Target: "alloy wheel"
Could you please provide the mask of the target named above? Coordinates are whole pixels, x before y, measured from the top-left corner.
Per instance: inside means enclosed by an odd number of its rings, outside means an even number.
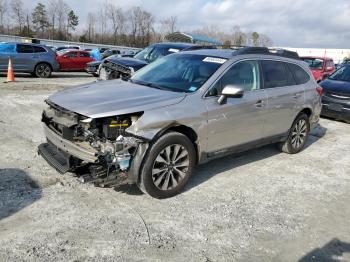
[[[50,67],[47,65],[42,64],[38,66],[37,69],[37,74],[42,77],[48,77],[50,75],[51,71]]]
[[[164,191],[173,189],[185,178],[189,167],[189,154],[185,147],[179,144],[174,144],[166,147],[159,153],[154,162],[152,170],[152,179],[155,186],[159,189]]]
[[[294,149],[298,149],[302,147],[304,144],[306,140],[307,132],[307,124],[305,120],[304,119],[300,119],[296,124],[294,127],[293,132],[292,130],[291,145],[292,145]]]

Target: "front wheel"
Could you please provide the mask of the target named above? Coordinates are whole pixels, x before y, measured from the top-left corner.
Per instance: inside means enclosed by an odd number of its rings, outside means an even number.
[[[49,65],[45,63],[39,63],[35,68],[35,75],[40,78],[47,78],[51,76],[52,70],[50,66],[51,65]]]
[[[293,123],[292,128],[291,126],[290,132],[286,141],[279,143],[279,149],[283,152],[291,154],[295,154],[301,151],[306,143],[309,134],[310,128],[309,117],[304,113],[300,113],[296,118]]]
[[[187,182],[192,172],[195,163],[196,155],[194,147],[192,143],[185,135],[175,132],[169,132],[158,139],[151,147],[144,160],[144,164],[141,173],[139,186],[142,191],[156,198],[167,198],[176,195],[184,186]]]

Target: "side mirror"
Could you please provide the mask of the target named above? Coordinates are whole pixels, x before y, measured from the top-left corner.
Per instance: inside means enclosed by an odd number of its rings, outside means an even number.
[[[240,87],[232,85],[228,85],[223,88],[221,95],[218,100],[219,105],[220,104],[223,104],[228,97],[233,98],[242,98],[244,93],[244,89]]]

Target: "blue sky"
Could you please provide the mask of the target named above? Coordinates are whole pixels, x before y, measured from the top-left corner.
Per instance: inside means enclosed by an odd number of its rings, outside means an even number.
[[[229,31],[236,25],[241,27],[243,31],[257,31],[265,34],[271,37],[275,46],[306,47],[345,48],[350,48],[350,0],[338,0],[334,1],[326,0],[319,0],[315,1],[305,0],[115,0],[111,2],[125,9],[138,5],[151,12],[160,20],[172,16],[177,16],[180,29],[187,31],[207,25],[215,25],[224,31]],[[103,0],[72,0],[66,2],[77,12],[81,20],[82,27],[85,22],[87,13],[97,10],[98,6],[107,1]],[[28,7],[34,6],[38,1],[30,1],[26,0],[25,2]],[[48,0],[41,0],[44,3]]]

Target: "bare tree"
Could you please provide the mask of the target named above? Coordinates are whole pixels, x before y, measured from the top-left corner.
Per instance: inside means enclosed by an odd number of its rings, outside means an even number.
[[[88,26],[87,31],[88,41],[91,42],[92,38],[93,37],[94,37],[95,32],[95,28],[96,18],[94,14],[92,13],[88,13],[87,20],[87,24]]]
[[[236,46],[244,46],[246,43],[246,34],[242,32],[239,26],[234,26],[232,30],[232,44]]]
[[[23,2],[20,0],[12,0],[10,3],[13,19],[18,27],[19,27],[19,33],[21,33],[26,19],[23,8]]]
[[[105,37],[106,39],[107,29],[107,14],[108,12],[106,2],[105,4],[101,4],[98,11],[98,19],[100,32],[100,43],[104,43]]]
[[[48,10],[47,10],[49,21],[49,25],[51,28],[49,36],[49,39],[51,34],[52,38],[55,38],[55,27],[57,20],[57,1],[55,0],[50,0],[48,4]]]
[[[126,18],[122,9],[118,7],[111,3],[110,2],[107,6],[107,15],[111,22],[113,38],[113,44],[115,45],[117,42],[117,36],[123,32],[125,26]]]
[[[177,25],[177,17],[175,16],[171,16],[170,18],[166,19],[160,21],[162,29],[166,34],[170,33],[174,33],[176,31]]]
[[[68,36],[64,36],[66,29],[68,19],[67,18],[68,13],[70,10],[68,4],[63,0],[56,0],[56,10],[58,25],[58,31],[60,35],[60,38],[64,37],[65,38]]]
[[[1,32],[4,32],[5,27],[4,23],[5,17],[5,15],[7,11],[7,0],[0,0],[0,28]]]
[[[273,42],[272,42],[271,38],[264,34],[260,34],[259,41],[259,45],[264,47],[268,47],[272,46]]]

